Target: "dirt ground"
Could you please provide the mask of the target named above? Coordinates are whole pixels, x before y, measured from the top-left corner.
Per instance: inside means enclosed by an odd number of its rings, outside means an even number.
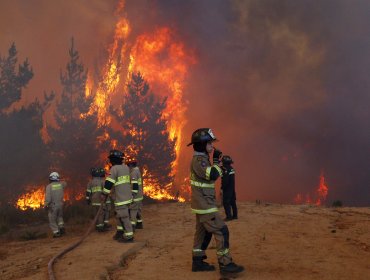
[[[254,203],[239,203],[239,219],[228,222],[230,234],[231,253],[235,262],[244,265],[247,270],[237,278],[239,279],[370,279],[370,208],[332,208],[262,203],[258,205]],[[61,258],[54,267],[56,279],[112,279],[116,280],[133,279],[223,279],[218,271],[191,273],[191,253],[194,228],[194,218],[188,203],[160,203],[146,206],[144,210],[144,229],[135,231],[135,243],[129,244],[116,243],[112,238],[114,231],[103,233],[94,232],[78,247]],[[0,279],[48,279],[47,263],[56,253],[79,239],[86,229],[80,226],[69,230],[66,236],[59,239],[45,238],[32,241],[1,241],[0,254]],[[213,264],[217,263],[213,240],[208,251],[208,261]]]

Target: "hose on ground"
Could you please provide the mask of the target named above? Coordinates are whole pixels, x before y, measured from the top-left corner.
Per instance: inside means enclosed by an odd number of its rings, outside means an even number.
[[[102,210],[102,206],[101,204],[96,214],[94,219],[91,223],[89,227],[83,236],[75,243],[66,248],[53,257],[48,263],[48,270],[49,278],[50,280],[54,280],[56,279],[53,271],[53,266],[56,260],[68,252],[72,250],[81,244],[85,238],[89,235],[93,228],[95,228],[95,225],[99,215]]]

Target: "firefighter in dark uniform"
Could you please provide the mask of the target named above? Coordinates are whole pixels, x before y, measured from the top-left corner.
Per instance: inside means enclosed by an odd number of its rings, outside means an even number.
[[[227,226],[220,216],[216,205],[215,188],[215,181],[222,175],[222,171],[219,165],[220,158],[222,154],[219,150],[213,148],[213,143],[216,139],[210,128],[202,128],[196,130],[192,135],[191,142],[188,146],[193,145],[194,152],[191,164],[191,170],[190,181],[192,193],[191,196],[191,205],[192,211],[196,216],[196,229],[194,237],[192,264],[192,272],[205,271],[212,271],[216,268],[204,261],[207,257],[205,252],[210,242],[213,234],[216,242],[218,262],[221,274],[234,273],[238,273],[243,271],[245,267],[237,265],[233,262],[229,251],[229,231]],[[213,152],[213,165],[211,164],[209,156]]]
[[[225,221],[229,221],[233,219],[237,219],[238,215],[236,203],[235,180],[235,172],[232,166],[233,162],[232,157],[225,155],[222,158],[222,167],[223,173],[221,181],[221,188],[223,200],[223,205],[225,212],[226,216]]]
[[[109,159],[112,166],[106,179],[104,185],[103,192],[101,196],[101,201],[105,202],[113,187],[115,191],[115,199],[114,203],[115,207],[117,223],[117,232],[113,238],[120,242],[131,242],[134,240],[133,235],[134,234],[129,215],[129,206],[132,202],[132,189],[130,177],[130,171],[127,165],[123,164],[123,160],[124,156],[123,152],[116,150],[111,150],[109,155]]]

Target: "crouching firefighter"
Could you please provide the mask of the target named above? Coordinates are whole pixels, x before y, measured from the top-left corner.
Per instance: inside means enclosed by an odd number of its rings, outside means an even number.
[[[48,212],[49,224],[51,229],[53,233],[53,238],[60,237],[65,234],[65,230],[63,218],[63,205],[64,189],[67,183],[60,181],[60,175],[56,172],[52,172],[49,176],[50,183],[47,185],[45,193],[45,208]]]
[[[107,205],[108,202],[110,202],[110,198],[108,197],[105,203],[101,201],[101,193],[102,195],[105,179],[105,170],[100,167],[96,168],[92,168],[91,173],[92,179],[88,183],[86,193],[86,200],[88,205],[92,205],[94,210],[94,217],[99,209],[102,203],[102,209],[99,215],[95,226],[97,231],[102,232],[106,231],[110,227],[109,222],[109,211]]]
[[[102,195],[100,199],[105,202],[113,186],[115,190],[115,202],[114,200],[116,214],[117,224],[117,232],[113,238],[120,242],[132,242],[134,238],[133,237],[133,231],[129,215],[129,205],[132,201],[132,189],[130,179],[130,173],[129,169],[127,165],[123,164],[123,160],[124,156],[123,152],[116,150],[111,150],[108,157],[110,162],[112,166],[109,172],[109,174],[105,181]]]
[[[135,158],[131,157],[127,157],[124,162],[129,166],[130,170],[130,176],[132,187],[133,201],[130,205],[130,209],[129,210],[130,214],[130,218],[133,229],[143,229],[143,226],[141,212],[143,196],[143,192],[141,172],[137,166],[137,162]]]
[[[216,205],[215,188],[215,181],[223,174],[219,164],[222,153],[218,150],[213,148],[213,143],[216,139],[210,128],[202,128],[196,130],[192,135],[191,142],[188,146],[193,145],[194,152],[191,164],[191,170],[190,181],[192,193],[191,196],[191,205],[192,211],[196,216],[196,228],[194,237],[192,269],[193,272],[206,271],[212,271],[216,268],[204,261],[207,257],[205,252],[210,242],[213,234],[216,242],[218,263],[221,274],[228,273],[238,273],[243,271],[245,267],[235,264],[232,260],[229,249],[229,232],[228,228],[220,216]],[[213,150],[213,166],[210,162],[209,156]]]

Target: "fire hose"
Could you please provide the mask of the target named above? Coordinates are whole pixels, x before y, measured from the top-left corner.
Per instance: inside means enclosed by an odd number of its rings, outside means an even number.
[[[91,223],[89,227],[85,233],[77,242],[66,248],[53,257],[48,263],[48,270],[49,278],[50,280],[54,280],[56,279],[53,271],[53,265],[58,258],[59,258],[68,252],[74,249],[82,243],[85,238],[89,235],[93,228],[95,228],[95,225],[99,215],[102,210],[102,205],[101,205],[98,210],[93,221]]]

